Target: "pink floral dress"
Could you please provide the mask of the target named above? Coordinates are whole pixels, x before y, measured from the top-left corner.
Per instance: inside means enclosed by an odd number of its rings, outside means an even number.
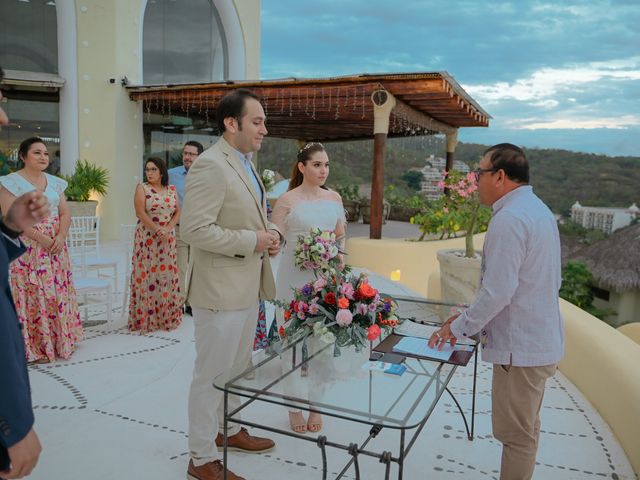
[[[180,325],[182,317],[182,304],[177,266],[177,253],[175,229],[163,238],[158,236],[139,220],[135,232],[130,289],[131,295],[128,324],[129,329],[146,333],[158,330],[173,330]],[[171,185],[163,192],[159,192],[146,183],[142,183],[145,194],[145,211],[157,225],[164,226],[170,221],[176,210],[178,199],[175,187]]]
[[[23,326],[22,330],[25,341],[25,348],[28,361],[54,360],[58,357],[65,359],[69,358],[75,350],[76,343],[83,339],[83,332],[76,294],[72,279],[71,266],[67,246],[58,254],[51,254],[36,242],[22,235],[21,239],[27,247],[26,253],[13,262],[10,267],[12,288],[18,318]],[[58,206],[67,184],[64,180],[46,173],[47,183],[44,193],[50,204],[50,215],[33,228],[40,233],[52,237],[58,233],[60,225],[58,213]],[[16,172],[0,178],[0,184],[16,197],[28,192],[35,190],[34,186]]]

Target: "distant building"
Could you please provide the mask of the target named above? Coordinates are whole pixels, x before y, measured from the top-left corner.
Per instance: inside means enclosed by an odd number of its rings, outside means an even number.
[[[623,227],[630,225],[633,220],[639,216],[640,210],[634,203],[628,208],[588,207],[584,207],[577,201],[571,208],[571,220],[576,223],[588,229],[597,229],[609,234]]]
[[[609,309],[614,312],[605,319],[609,324],[615,327],[628,323],[640,321],[640,224],[635,224],[618,230],[610,236],[592,245],[581,248],[569,245],[570,250],[566,256],[568,260],[581,261],[585,263],[592,274],[596,283],[593,289],[595,306],[602,309]]]
[[[421,170],[423,177],[421,184],[421,191],[428,200],[436,200],[443,195],[443,189],[436,185],[444,178],[443,174],[446,164],[446,159],[432,155],[426,159],[426,164]],[[460,161],[454,160],[453,168],[458,171],[462,172],[466,174],[470,171],[468,165]]]

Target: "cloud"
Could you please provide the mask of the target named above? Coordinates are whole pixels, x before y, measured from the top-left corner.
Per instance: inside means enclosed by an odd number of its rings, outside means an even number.
[[[491,84],[469,85],[464,85],[465,90],[480,101],[492,103],[507,99],[513,99],[521,101],[536,101],[545,100],[570,90],[592,88],[598,88],[597,82],[610,81],[630,80],[635,81],[640,80],[640,56],[630,57],[630,58],[571,65],[560,68],[544,68],[534,71],[528,78],[519,78],[511,82],[499,82]],[[548,104],[537,102],[540,106],[548,106]],[[550,100],[557,102],[554,98]]]
[[[540,121],[529,119],[525,119],[516,121],[512,128],[516,129],[527,130],[560,129],[585,129],[589,130],[596,129],[627,129],[631,127],[640,125],[640,116],[632,115],[626,115],[619,117],[587,118],[560,118],[544,121]]]

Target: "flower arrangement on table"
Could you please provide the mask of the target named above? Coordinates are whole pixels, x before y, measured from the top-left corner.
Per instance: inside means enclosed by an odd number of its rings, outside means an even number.
[[[268,192],[272,189],[275,184],[275,172],[271,170],[267,169],[264,169],[261,175],[261,179],[263,184],[265,188],[265,191]]]
[[[341,268],[334,232],[313,229],[308,236],[300,236],[295,255],[297,266],[314,271],[315,280],[294,289],[294,299],[289,303],[278,301],[274,302],[284,309],[284,318],[287,323],[279,328],[279,336],[294,341],[309,335],[313,335],[328,343],[335,343],[334,355],[339,355],[339,348],[354,345],[357,352],[367,346],[367,342],[375,340],[383,333],[398,325],[399,320],[396,314],[397,304],[391,297],[381,297],[380,292],[369,283],[366,274],[353,275],[348,267]],[[315,246],[322,246],[325,250],[313,248]]]
[[[423,240],[427,234],[438,235],[440,239],[456,237],[460,231],[465,231],[465,257],[474,257],[473,235],[479,232],[486,231],[491,215],[491,209],[481,206],[479,201],[477,180],[474,172],[465,173],[455,170],[443,171],[443,179],[436,184],[440,188],[448,190],[448,194],[444,195],[426,210],[411,218],[411,222],[420,226],[422,234],[419,240]]]

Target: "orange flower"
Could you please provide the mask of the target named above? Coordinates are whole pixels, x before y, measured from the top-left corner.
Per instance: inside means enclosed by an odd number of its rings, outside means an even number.
[[[358,292],[362,298],[373,298],[379,292],[374,288],[367,282],[363,282],[358,288]]]
[[[286,332],[284,326],[281,325],[279,328],[279,334],[281,338],[286,338]]]
[[[291,312],[288,310],[287,309],[284,313],[284,317],[285,321],[287,321],[289,320],[291,316]]]
[[[341,309],[347,309],[349,306],[349,300],[345,297],[340,297],[338,301],[338,307]]]

